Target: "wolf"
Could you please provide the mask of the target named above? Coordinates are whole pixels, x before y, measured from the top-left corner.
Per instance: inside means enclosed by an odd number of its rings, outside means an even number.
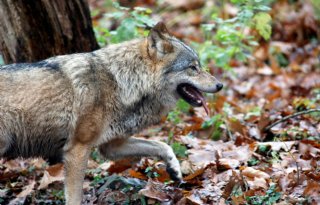
[[[170,146],[162,142],[130,137],[144,128],[157,123],[174,107],[177,101],[181,98],[193,106],[203,106],[208,111],[203,92],[214,93],[222,89],[223,85],[215,77],[201,69],[198,55],[194,50],[178,39],[170,35],[164,23],[160,22],[151,29],[147,37],[105,47],[92,52],[57,56],[35,63],[24,63],[7,65],[0,67],[0,157],[5,159],[38,157],[42,157],[52,163],[63,161],[65,169],[65,190],[66,204],[71,205],[81,204],[82,198],[82,188],[86,166],[92,147],[97,147],[104,157],[112,160],[131,157],[157,157],[163,160],[167,165],[167,170],[173,180],[178,180],[182,179],[179,162]]]

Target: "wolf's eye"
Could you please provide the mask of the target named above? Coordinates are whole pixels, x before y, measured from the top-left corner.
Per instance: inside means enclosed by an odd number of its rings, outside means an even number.
[[[192,65],[191,64],[190,68],[195,71],[197,71],[197,70],[196,66]]]

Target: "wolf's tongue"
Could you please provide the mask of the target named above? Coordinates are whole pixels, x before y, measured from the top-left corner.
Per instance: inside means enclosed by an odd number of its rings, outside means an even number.
[[[191,91],[192,89],[192,94],[196,96],[198,102],[200,100],[202,105],[204,108],[208,116],[209,114],[209,109],[206,103],[206,101],[204,97],[201,93],[201,92],[196,89],[192,88]]]
[[[209,115],[209,109],[206,103],[205,98],[203,98],[201,99],[202,105],[203,106],[205,110],[207,115]]]
[[[209,109],[207,105],[206,101],[204,97],[200,92],[196,92],[196,94],[199,100],[201,100],[202,105],[205,110],[207,114],[208,116],[209,114]]]

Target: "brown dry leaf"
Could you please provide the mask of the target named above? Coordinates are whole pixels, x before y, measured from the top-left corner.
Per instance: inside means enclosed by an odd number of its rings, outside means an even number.
[[[189,175],[183,178],[185,179],[182,180],[186,181],[189,181],[195,178],[196,177],[197,177],[203,174],[205,169],[206,168],[203,168],[199,169]]]
[[[184,160],[180,163],[181,169],[182,174],[187,175],[191,174],[194,170],[193,170],[191,162],[187,160]]]
[[[137,160],[129,159],[123,159],[119,160],[111,162],[110,166],[107,171],[108,171],[110,175],[114,173],[120,173],[132,167],[132,166],[136,161]]]
[[[241,82],[240,84],[234,86],[233,88],[240,94],[244,95],[246,94],[253,88],[254,84],[253,82],[249,81],[243,81],[245,82]]]
[[[201,149],[201,142],[198,138],[186,136],[182,136],[181,138],[181,142],[189,147],[197,149]]]
[[[51,176],[60,176],[63,171],[64,165],[61,163],[59,163],[48,167],[46,170]]]
[[[19,160],[8,160],[10,161],[6,161],[4,164],[5,167],[9,170],[20,170],[24,168],[25,167],[24,163],[25,164],[23,161]]]
[[[87,163],[87,169],[95,169],[99,167],[99,165],[95,160],[89,159]]]
[[[34,191],[34,187],[36,182],[34,181],[36,180],[32,180],[28,186],[24,187],[23,191],[22,191],[17,195],[15,199],[11,200],[8,205],[14,205],[21,204],[25,204],[26,200],[26,197]]]
[[[204,5],[205,1],[203,0],[164,0],[172,6],[176,8],[182,8],[187,10],[191,10],[200,8]]]
[[[312,72],[314,73],[308,73],[300,84],[303,88],[308,89],[316,88],[320,88],[320,73]]]
[[[213,106],[215,110],[219,113],[221,113],[222,110],[225,102],[226,102],[227,98],[225,96],[221,95],[217,95],[216,98],[215,102],[214,100],[214,104]]]
[[[226,199],[229,198],[235,186],[240,186],[244,184],[243,180],[242,179],[239,174],[235,173],[237,172],[232,171],[232,176],[227,177],[222,180],[226,180],[227,182],[225,186],[224,191],[222,195],[222,197]]]
[[[225,158],[221,158],[217,161],[219,162],[218,165],[218,170],[221,170],[234,169],[240,166],[240,164],[239,160],[235,159]]]
[[[257,73],[263,75],[272,75],[273,73],[273,71],[269,66],[265,65],[264,66],[258,69]]]
[[[270,177],[270,175],[262,171],[255,169],[251,167],[247,167],[243,169],[242,172],[243,175],[248,177],[253,178],[257,177],[258,178],[269,179]]]
[[[167,202],[171,199],[169,195],[165,193],[162,189],[163,189],[163,184],[162,184],[155,182],[150,179],[149,179],[147,184],[145,188],[139,191],[139,195],[140,194],[153,199],[156,199],[162,202]]]
[[[241,162],[247,162],[252,156],[252,151],[250,149],[249,145],[244,145],[246,146],[237,146],[239,147],[234,146],[233,150],[227,151],[222,152],[222,156],[220,157],[227,158],[240,161]]]
[[[317,182],[313,180],[308,180],[308,182],[307,186],[304,191],[303,194],[304,196],[309,197],[318,202],[320,202],[320,186],[319,182]]]
[[[190,202],[194,205],[200,205],[205,204],[201,198],[201,194],[196,190],[194,191],[193,191],[191,195],[187,196],[187,198],[189,201]]]
[[[249,144],[249,146],[250,150],[254,150],[255,149],[255,145],[256,141],[253,139],[249,137],[245,136],[237,136],[235,142],[234,142],[236,146],[240,146],[242,145]]]
[[[50,184],[56,181],[63,181],[64,179],[64,175],[63,164],[59,163],[59,164],[54,165],[47,168],[48,169],[44,171],[44,174],[41,180],[40,179],[40,184],[38,188],[38,190],[47,188],[49,184]]]
[[[124,204],[128,199],[126,193],[125,193],[121,191],[115,190],[109,190],[111,189],[104,191],[103,193],[99,195],[98,202],[97,204],[102,205],[108,205],[112,203],[113,204]]]
[[[34,181],[36,180],[32,180],[25,188],[24,186],[24,190],[17,195],[16,197],[19,198],[25,197],[31,193],[31,191],[32,193],[36,182]]]
[[[132,169],[129,170],[129,175],[132,177],[145,180],[147,179],[147,176],[144,174],[138,171],[136,171]]]
[[[31,165],[35,167],[37,169],[42,169],[44,166],[46,162],[46,161],[41,158],[34,158],[36,159],[32,159],[30,163],[31,163]]]
[[[231,196],[232,202],[232,204],[237,205],[247,204],[246,203],[247,201],[245,199],[243,195],[239,196],[235,197],[237,196]]]
[[[320,171],[310,171],[312,170],[308,171],[305,172],[306,176],[307,176],[312,179],[316,181],[320,181]]]
[[[246,162],[250,159],[252,155],[252,151],[248,145],[242,146],[236,146],[231,142],[223,142],[217,141],[215,142],[211,141],[206,141],[203,146],[199,145],[197,149],[192,149],[188,150],[188,154],[190,162],[198,168],[204,167],[209,164],[217,161],[219,157],[223,158],[221,162],[221,168],[226,167],[222,170],[238,167],[241,162]]]
[[[194,165],[199,168],[204,167],[208,164],[217,160],[215,152],[206,150],[202,150],[190,149],[189,151],[188,149],[189,158],[190,162]]]
[[[10,171],[0,172],[0,182],[5,182],[11,179],[15,178],[19,176],[19,173],[18,173],[14,171],[8,170]]]
[[[279,184],[281,188],[283,191],[287,191],[291,189],[297,185],[297,173],[295,172],[289,172],[286,170],[284,171],[286,171],[285,175],[281,175],[279,178]],[[304,178],[301,176],[300,176],[300,178]],[[301,182],[302,179],[300,179]]]
[[[157,178],[158,181],[163,182],[170,181],[171,178],[170,177],[167,171],[166,170],[166,166],[164,164],[160,163],[156,163],[154,167],[155,167],[154,171],[157,172],[158,176],[159,175]],[[162,165],[159,165],[160,164]]]
[[[306,144],[312,145],[314,147],[320,149],[320,142],[315,141],[311,140],[301,140],[301,143]]]
[[[260,119],[257,125],[259,130],[262,131],[263,131],[264,128],[270,124],[270,117],[267,113],[263,113],[260,117]]]
[[[245,130],[247,130],[246,126],[245,126],[242,124],[241,123],[239,120],[235,119],[228,119],[228,125],[229,129],[233,132],[237,132],[241,134],[243,136],[245,136]]]
[[[248,184],[250,188],[254,190],[257,189],[262,188],[266,190],[267,190],[268,186],[268,184],[266,180],[266,179],[258,177],[254,177],[253,179],[248,178],[247,181]]]

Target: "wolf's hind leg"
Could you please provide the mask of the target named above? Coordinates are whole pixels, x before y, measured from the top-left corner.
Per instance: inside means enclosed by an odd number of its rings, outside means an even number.
[[[158,157],[165,161],[167,165],[167,170],[173,180],[181,180],[182,176],[179,163],[171,147],[165,143],[157,141],[140,139],[132,137],[127,139],[121,140],[116,140],[100,145],[99,149],[101,154],[105,156],[106,158],[114,160],[123,158],[134,157]]]

